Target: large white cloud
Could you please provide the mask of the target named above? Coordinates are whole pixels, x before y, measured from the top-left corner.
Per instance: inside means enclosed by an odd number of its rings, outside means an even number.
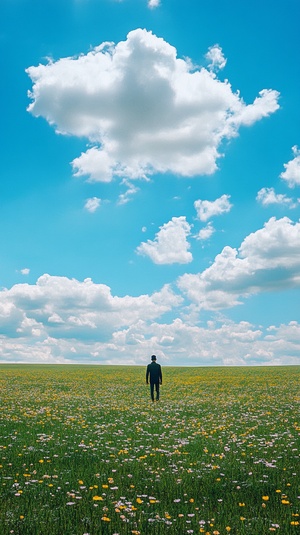
[[[230,307],[240,303],[240,298],[253,294],[266,291],[300,287],[300,223],[293,223],[288,217],[280,219],[271,218],[262,228],[246,237],[238,250],[227,245],[215,259],[214,263],[203,272],[196,274],[185,274],[178,279],[178,287],[194,302],[201,308],[212,310]]]
[[[156,264],[171,264],[178,263],[185,264],[192,261],[192,253],[189,251],[190,245],[187,239],[191,231],[191,226],[186,220],[185,215],[180,217],[173,217],[172,220],[160,227],[160,229],[154,240],[147,240],[147,242],[142,242],[137,248],[137,253],[147,256]]]
[[[115,177],[130,179],[144,178],[155,172],[172,172],[185,177],[212,173],[216,170],[221,141],[236,136],[241,125],[249,125],[277,111],[279,93],[274,90],[262,89],[253,103],[246,105],[239,93],[234,93],[228,81],[220,81],[212,70],[194,68],[190,60],[177,58],[176,49],[164,40],[143,29],[137,29],[129,33],[126,40],[118,43],[103,43],[84,55],[64,58],[28,68],[27,72],[33,83],[28,110],[34,115],[43,117],[61,133],[87,138],[92,146],[72,162],[75,175],[86,175],[91,181],[110,181]],[[210,48],[209,57],[213,65],[220,67],[226,65],[220,46]],[[159,2],[150,2],[154,6]]]

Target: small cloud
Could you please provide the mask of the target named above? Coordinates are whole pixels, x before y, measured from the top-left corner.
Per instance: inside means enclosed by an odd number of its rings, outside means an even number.
[[[197,240],[204,241],[209,239],[215,231],[215,230],[211,223],[210,222],[205,226],[207,227],[202,228],[199,232],[195,237]]]
[[[208,66],[210,70],[214,71],[219,70],[224,68],[227,62],[227,60],[224,56],[222,50],[223,49],[217,44],[211,47],[210,47],[205,57],[210,62]]]
[[[91,213],[93,213],[99,208],[101,201],[102,200],[96,197],[94,197],[86,200],[84,207],[85,209]]]
[[[160,6],[160,0],[148,0],[148,7],[152,9],[156,8]]]
[[[119,195],[118,204],[120,205],[125,204],[132,200],[132,196],[138,192],[139,190],[139,188],[135,186],[129,181],[125,179],[121,182],[126,185],[128,189],[127,190],[125,193]]]
[[[144,234],[147,230],[147,227],[145,226],[142,227],[142,231]]]
[[[274,189],[275,188],[262,188],[257,194],[256,200],[262,204],[264,206],[268,206],[272,204],[288,205],[291,208],[295,208],[297,204],[295,203],[294,202],[292,198],[288,197],[284,194],[277,194]]]
[[[194,202],[194,206],[197,212],[197,216],[199,220],[204,222],[215,216],[221,215],[221,214],[229,212],[233,205],[229,202],[230,196],[225,194],[219,198],[214,201],[203,200],[199,199]]]
[[[30,269],[28,268],[24,268],[20,270],[20,273],[23,275],[29,275],[30,271]]]
[[[189,236],[191,232],[191,225],[186,220],[185,216],[178,217],[173,217],[171,221],[161,226],[153,241],[142,242],[137,248],[136,253],[147,256],[156,264],[172,264],[176,263],[185,264],[191,262],[193,258],[191,252],[189,252],[190,245],[187,240],[187,236]]]
[[[285,171],[280,174],[280,178],[281,178],[287,182],[288,187],[292,188],[296,186],[300,186],[300,151],[296,145],[292,147],[294,158],[284,165]]]

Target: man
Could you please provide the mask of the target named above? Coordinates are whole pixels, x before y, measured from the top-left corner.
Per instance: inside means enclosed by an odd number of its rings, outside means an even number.
[[[156,361],[156,356],[152,354],[151,359],[151,363],[147,365],[146,376],[146,384],[149,384],[149,376],[150,378],[150,392],[152,401],[154,402],[154,388],[155,386],[156,394],[156,401],[160,400],[159,399],[159,387],[162,383],[162,373],[161,366]]]

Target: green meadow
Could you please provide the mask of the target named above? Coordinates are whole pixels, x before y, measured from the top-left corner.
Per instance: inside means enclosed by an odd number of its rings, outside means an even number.
[[[0,365],[1,438],[0,442],[0,535],[112,535],[177,534],[235,535],[300,534],[300,367],[163,368],[163,382],[160,402],[150,402],[149,388],[145,384],[145,367],[51,365]]]

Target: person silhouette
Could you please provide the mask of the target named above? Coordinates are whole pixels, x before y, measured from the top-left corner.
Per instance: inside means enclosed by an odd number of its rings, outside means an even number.
[[[154,389],[155,387],[156,395],[156,401],[160,401],[159,400],[160,391],[159,388],[162,383],[162,373],[161,366],[156,361],[156,356],[152,354],[151,359],[151,363],[147,365],[146,374],[146,384],[149,384],[149,377],[150,379],[150,393],[152,401],[154,402]]]

